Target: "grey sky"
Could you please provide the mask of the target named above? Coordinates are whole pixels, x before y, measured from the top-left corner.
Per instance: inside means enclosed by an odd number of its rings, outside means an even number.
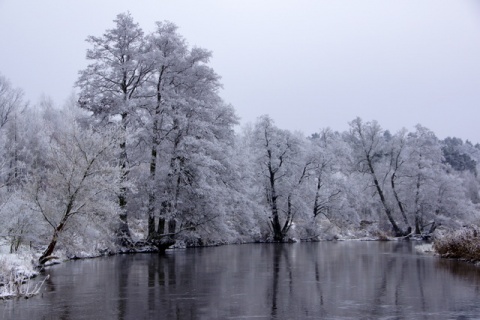
[[[269,114],[281,128],[303,131],[306,135],[328,126],[335,130],[346,130],[351,120],[358,116],[366,121],[375,119],[386,129],[394,132],[404,127],[410,130],[419,123],[433,130],[439,138],[454,136],[480,143],[480,1],[474,0],[365,0],[324,1],[316,0],[187,0],[144,0],[140,1],[98,0],[67,1],[63,0],[0,0],[0,72],[23,90],[34,105],[42,94],[52,97],[57,104],[62,104],[71,93],[78,71],[86,66],[86,36],[103,34],[105,30],[113,27],[113,20],[118,13],[128,11],[147,33],[153,29],[155,21],[168,20],[179,25],[179,31],[189,43],[214,51],[211,65],[222,78],[224,89],[221,94],[226,101],[233,104],[243,123],[252,122],[261,114]]]

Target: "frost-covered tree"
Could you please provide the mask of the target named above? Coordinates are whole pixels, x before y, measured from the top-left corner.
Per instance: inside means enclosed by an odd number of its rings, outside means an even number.
[[[309,159],[311,172],[310,177],[306,184],[306,190],[302,193],[310,195],[307,201],[309,205],[309,211],[313,218],[307,220],[308,224],[305,228],[310,230],[311,235],[317,236],[322,235],[323,231],[317,230],[319,225],[326,225],[327,229],[333,226],[339,228],[343,225],[353,222],[351,214],[344,206],[348,195],[346,183],[348,179],[348,175],[347,166],[350,155],[350,151],[349,147],[343,140],[340,134],[326,128],[309,138],[307,145],[306,156]]]
[[[39,237],[42,231],[42,222],[40,218],[32,208],[31,203],[22,190],[17,190],[14,192],[10,192],[0,207],[0,235],[6,238],[10,245],[10,253],[16,252],[19,250],[20,246],[34,243],[39,244]]]
[[[388,165],[387,178],[389,180],[390,190],[393,195],[393,199],[394,207],[397,207],[401,215],[404,224],[407,228],[407,232],[411,230],[411,226],[408,217],[407,218],[408,213],[405,207],[405,199],[402,198],[401,191],[403,185],[405,185],[404,181],[407,174],[405,172],[405,168],[408,164],[407,154],[408,150],[407,139],[407,131],[403,128],[387,141],[387,156],[389,163]]]
[[[228,222],[236,231],[240,241],[247,241],[265,239],[269,233],[269,225],[268,216],[264,213],[265,209],[259,198],[264,196],[263,185],[257,183],[255,165],[256,153],[257,151],[252,142],[254,138],[253,126],[250,123],[242,128],[242,132],[236,136],[233,155],[229,159],[232,166],[228,180],[226,181],[230,187],[229,201],[233,203],[230,213],[227,216]]]
[[[0,74],[0,237],[6,237],[10,243],[10,252],[17,251],[20,245],[27,240],[31,240],[30,236],[34,231],[35,220],[31,218],[30,211],[21,198],[21,188],[26,176],[26,165],[28,144],[25,138],[32,139],[28,134],[28,128],[35,126],[32,124],[28,125],[25,116],[26,104],[23,100],[23,91],[18,88],[14,88],[8,79]]]
[[[187,158],[178,155],[183,150],[184,144],[193,133],[198,141],[201,137],[196,131],[208,133],[210,129],[221,121],[226,121],[228,127],[235,122],[235,118],[226,119],[233,115],[233,111],[227,111],[216,92],[220,87],[219,78],[211,68],[207,66],[211,53],[203,49],[197,48],[190,49],[184,39],[177,32],[177,27],[171,22],[156,22],[156,31],[147,37],[149,48],[149,58],[153,65],[153,70],[143,90],[148,98],[145,105],[146,115],[145,124],[148,129],[147,134],[150,147],[148,197],[148,227],[149,239],[164,233],[166,219],[170,220],[169,233],[173,232],[176,223],[174,218],[176,209],[179,187],[179,171]],[[169,165],[167,177],[163,177],[163,181],[159,181],[158,171],[162,160]],[[217,109],[225,111],[218,118],[214,118]],[[216,140],[221,140],[223,136],[218,136]],[[196,128],[199,124],[201,129]]]
[[[298,199],[297,189],[304,184],[306,180],[311,174],[312,166],[310,159],[305,161],[303,145],[302,139],[286,130],[283,130],[276,127],[272,119],[267,116],[262,116],[257,122],[255,126],[252,143],[255,147],[256,159],[257,183],[263,186],[263,191],[264,196],[262,202],[266,204],[272,235],[274,241],[284,241],[293,223],[296,215],[300,212],[305,212],[305,210],[299,210],[300,203],[295,203]]]
[[[177,32],[177,27],[171,22],[156,22],[156,31],[147,37],[150,51],[150,58],[153,64],[152,74],[144,89],[149,101],[146,105],[146,117],[145,122],[149,128],[148,133],[150,144],[149,175],[149,182],[147,187],[148,197],[147,213],[148,219],[148,238],[153,238],[159,234],[164,232],[161,227],[165,222],[165,216],[159,217],[158,192],[158,163],[160,159],[161,145],[175,130],[173,112],[175,108],[183,98],[178,89],[185,80],[185,57],[189,51],[185,41]],[[158,216],[158,228],[155,223]]]
[[[228,186],[222,184],[222,176],[229,174],[229,166],[228,157],[230,146],[233,141],[233,126],[236,122],[236,117],[232,108],[224,103],[217,94],[219,87],[218,77],[211,68],[206,65],[211,54],[203,50],[193,49],[186,57],[187,65],[191,66],[184,72],[187,76],[177,89],[178,94],[182,95],[182,100],[177,102],[172,106],[171,131],[167,138],[164,150],[166,157],[163,185],[159,185],[163,191],[160,199],[162,207],[159,218],[159,227],[156,232],[162,233],[162,227],[161,223],[164,219],[169,221],[166,232],[171,233],[177,229],[176,224],[180,223],[179,229],[205,223],[208,220],[212,220],[212,213],[218,213],[213,206],[205,210],[198,210],[200,204],[206,200],[209,206],[217,201],[207,201],[211,197],[216,197],[218,190],[205,191],[213,187],[224,189]]]
[[[410,177],[410,182],[406,198],[412,200],[409,203],[409,210],[414,222],[414,230],[416,234],[420,234],[423,229],[423,225],[422,221],[428,216],[433,217],[427,214],[430,208],[434,207],[430,201],[433,200],[432,195],[426,196],[432,191],[432,187],[435,187],[435,180],[446,173],[442,165],[442,154],[438,140],[432,132],[424,127],[417,125],[415,132],[411,133],[408,138],[409,149],[407,163],[407,173]]]
[[[18,88],[14,88],[11,83],[7,78],[0,74],[0,129],[6,125],[8,121],[10,121],[14,115],[20,111],[25,105],[23,98],[24,94],[22,90]]]
[[[81,107],[91,110],[96,118],[110,121],[119,120],[125,134],[131,132],[120,143],[120,164],[124,171],[124,181],[129,171],[140,182],[138,186],[139,193],[135,200],[136,207],[146,207],[148,223],[148,239],[156,241],[177,234],[179,230],[191,230],[207,221],[219,221],[206,212],[217,212],[210,208],[202,211],[200,205],[205,197],[205,190],[214,186],[220,188],[208,194],[214,196],[225,191],[226,186],[221,187],[216,181],[229,167],[227,154],[233,139],[233,126],[237,121],[232,107],[225,104],[219,96],[218,91],[221,87],[218,76],[208,64],[212,52],[199,48],[189,48],[185,40],[177,32],[177,27],[171,22],[157,22],[155,31],[146,37],[128,13],[117,16],[116,29],[108,30],[102,38],[90,37],[89,41],[95,46],[86,55],[94,62],[81,73],[78,84],[82,90],[80,100]],[[126,221],[126,188],[122,187],[119,198],[122,210],[122,220]],[[127,159],[136,163],[134,167],[128,167]],[[203,185],[199,182],[206,178],[213,180]]]
[[[130,168],[128,162],[129,158],[127,152],[129,138],[127,134],[135,130],[138,109],[142,104],[141,88],[152,69],[152,62],[147,59],[144,34],[142,30],[129,14],[122,13],[114,20],[115,27],[106,31],[102,37],[89,36],[87,40],[93,47],[87,51],[87,59],[93,61],[88,67],[81,71],[77,84],[81,91],[79,101],[81,107],[93,112],[94,116],[103,122],[119,121],[122,129],[119,142],[120,149],[119,164],[123,171],[122,177],[123,183],[127,179]],[[127,188],[122,184],[118,198],[121,209],[120,216],[122,223],[119,230],[128,242],[130,235],[127,222]]]
[[[0,74],[0,159],[0,188],[5,187],[11,188],[14,184],[18,182],[20,173],[19,173],[21,164],[19,159],[22,146],[20,136],[23,134],[18,130],[22,128],[20,122],[21,113],[26,109],[26,104],[23,99],[23,90],[13,87],[9,80]]]
[[[31,177],[30,185],[27,189],[29,199],[33,204],[34,210],[39,213],[51,230],[48,245],[39,259],[39,263],[45,263],[53,253],[61,236],[75,220],[83,219],[81,225],[87,224],[99,228],[105,227],[103,234],[108,237],[109,222],[113,221],[118,209],[117,203],[113,201],[119,185],[120,173],[119,167],[112,163],[112,149],[116,142],[115,137],[115,132],[96,132],[92,129],[82,129],[73,121],[67,121],[63,127],[48,128],[48,122],[44,128],[49,140],[43,155],[46,165],[37,169]]]
[[[469,171],[476,176],[477,174],[477,162],[474,158],[478,158],[478,149],[473,148],[472,144],[463,143],[462,139],[453,137],[448,137],[441,142],[442,146],[442,150],[444,158],[444,162],[449,164],[452,168],[458,171]]]
[[[385,147],[384,131],[376,121],[368,122],[364,123],[360,118],[355,118],[350,124],[350,129],[348,138],[354,152],[354,164],[357,170],[370,176],[377,194],[379,198],[385,214],[392,227],[393,231],[396,235],[401,235],[405,234],[396,222],[391,204],[388,200],[382,178],[385,173],[385,167],[382,168],[382,162],[384,161]]]
[[[342,192],[341,184],[336,181],[335,176],[341,171],[342,159],[346,159],[347,155],[342,147],[342,142],[336,139],[333,132],[329,129],[321,130],[319,136],[311,139],[312,160],[315,177],[315,193],[312,212],[314,217],[323,216],[330,220],[333,218],[330,215],[335,202],[339,197]]]

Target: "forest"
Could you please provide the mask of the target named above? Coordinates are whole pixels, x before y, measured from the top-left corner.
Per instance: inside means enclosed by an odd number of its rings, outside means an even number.
[[[392,237],[428,237],[478,225],[480,200],[477,166],[480,160],[480,145],[454,137],[441,140],[429,129],[418,124],[412,132],[405,129],[392,133],[374,120],[351,119],[348,130],[343,132],[322,128],[308,136],[279,128],[269,115],[261,115],[256,122],[240,127],[234,108],[220,97],[221,79],[209,65],[210,51],[188,45],[172,22],[157,22],[154,33],[145,34],[130,14],[119,14],[111,28],[102,35],[89,37],[88,66],[80,71],[76,85],[79,92],[60,107],[47,97],[31,107],[24,97],[24,93],[4,76],[0,76],[0,245],[0,284],[7,283],[13,269],[33,260],[35,265],[43,265],[56,259],[88,257],[139,250],[163,250],[169,246],[182,247],[254,242],[312,241],[342,239],[386,239]]]

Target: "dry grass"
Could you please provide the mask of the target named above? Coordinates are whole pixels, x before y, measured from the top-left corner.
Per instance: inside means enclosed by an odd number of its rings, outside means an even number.
[[[480,261],[480,230],[476,227],[472,227],[468,228],[465,228],[449,234],[435,240],[433,248],[441,257],[461,259],[473,262],[477,262]]]

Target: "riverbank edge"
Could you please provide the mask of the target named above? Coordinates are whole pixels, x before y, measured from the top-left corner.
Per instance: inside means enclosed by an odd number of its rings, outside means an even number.
[[[84,259],[92,259],[102,257],[124,254],[158,253],[160,254],[166,251],[183,250],[194,248],[212,247],[228,245],[236,245],[258,243],[281,243],[320,242],[345,241],[415,241],[420,244],[415,245],[415,250],[420,253],[438,256],[442,258],[452,258],[443,256],[436,251],[434,242],[429,242],[421,238],[409,237],[390,237],[382,235],[375,237],[345,238],[339,237],[334,237],[330,239],[315,239],[301,240],[291,238],[281,242],[267,241],[269,240],[259,241],[251,241],[227,243],[213,243],[198,245],[186,245],[183,243],[179,243],[166,248],[162,248],[140,241],[128,247],[121,247],[114,251],[106,251],[96,254],[80,256],[73,256],[67,257],[64,253],[57,256],[52,256],[48,263],[41,265],[33,262],[38,260],[33,258],[39,253],[32,253],[31,265],[20,267],[18,275],[22,277],[22,284],[27,284],[29,280],[41,275],[49,276],[47,273],[50,267],[61,264],[68,261]],[[18,294],[17,290],[10,294],[0,295],[0,300],[16,298],[28,298],[36,294],[28,290],[24,293]],[[26,275],[22,270],[31,269],[32,265],[34,271]],[[0,283],[0,288],[9,285]],[[458,260],[469,261],[461,258],[455,258]],[[39,292],[41,288],[34,290]]]
[[[476,226],[464,226],[463,228],[449,233],[436,238],[434,243],[433,248],[438,255],[443,258],[463,261],[480,266],[480,228]]]

